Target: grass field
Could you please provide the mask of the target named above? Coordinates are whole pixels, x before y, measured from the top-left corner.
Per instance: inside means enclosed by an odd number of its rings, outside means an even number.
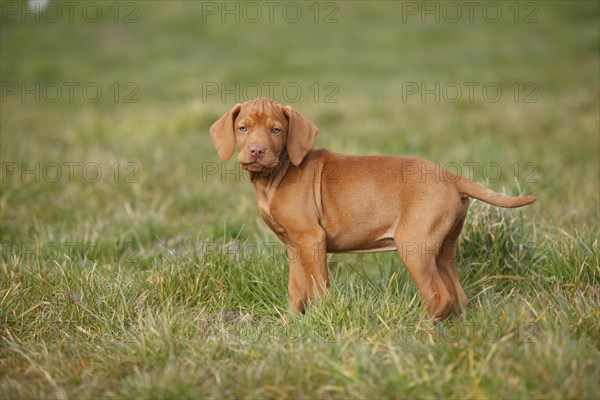
[[[0,398],[376,398],[598,398],[600,366],[600,275],[598,237],[600,178],[600,8],[597,2],[474,2],[472,12],[461,2],[300,2],[267,4],[263,2],[51,2],[41,14],[27,13],[25,1],[0,2],[1,145],[0,300]],[[502,210],[473,201],[459,247],[459,275],[471,302],[463,319],[435,323],[428,319],[409,276],[396,254],[330,255],[331,294],[298,318],[287,307],[287,260],[283,248],[260,219],[252,189],[233,161],[221,164],[208,136],[209,126],[237,102],[256,95],[270,96],[299,110],[321,128],[317,146],[352,154],[404,154],[432,160],[499,191],[537,195],[536,204],[519,210]]]

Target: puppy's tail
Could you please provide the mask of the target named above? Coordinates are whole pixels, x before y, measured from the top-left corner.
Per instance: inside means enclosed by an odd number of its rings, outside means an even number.
[[[505,196],[490,189],[486,188],[467,179],[462,178],[457,181],[457,187],[460,193],[499,207],[510,208],[521,207],[533,203],[536,199],[535,197],[530,195],[518,197],[511,197]]]

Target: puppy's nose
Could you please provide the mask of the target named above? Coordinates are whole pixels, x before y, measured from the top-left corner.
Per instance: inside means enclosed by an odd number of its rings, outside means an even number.
[[[258,159],[259,158],[263,157],[265,154],[266,149],[265,146],[260,145],[256,144],[250,144],[249,146],[249,150],[250,154]]]

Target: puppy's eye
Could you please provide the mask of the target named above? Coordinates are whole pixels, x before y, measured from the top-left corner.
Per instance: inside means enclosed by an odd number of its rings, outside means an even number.
[[[239,131],[243,133],[247,132],[248,128],[247,130],[247,127],[243,126],[239,126],[238,129]]]
[[[274,127],[276,128],[272,128],[271,132],[274,134],[279,134],[281,131],[281,129],[279,128]]]

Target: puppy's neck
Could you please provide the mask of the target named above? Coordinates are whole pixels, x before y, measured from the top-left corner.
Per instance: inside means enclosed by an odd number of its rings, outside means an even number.
[[[259,207],[264,219],[270,214],[270,205],[279,185],[285,176],[291,164],[291,162],[286,151],[280,158],[277,166],[273,169],[265,173],[250,172],[249,176],[255,190],[255,194],[258,201]]]
[[[275,183],[279,183],[288,170],[291,163],[287,152],[283,152],[276,167],[268,171],[258,172],[254,172],[250,171],[249,176],[250,180],[254,186],[271,186]]]

